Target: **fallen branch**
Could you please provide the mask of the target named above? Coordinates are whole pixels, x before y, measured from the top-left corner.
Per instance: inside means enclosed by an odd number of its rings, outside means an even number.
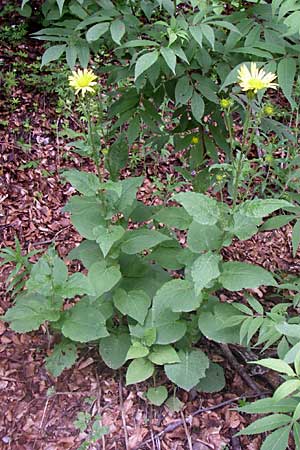
[[[243,399],[248,399],[260,397],[262,395],[270,394],[272,391],[266,391],[258,393],[250,395],[245,395],[241,396],[225,401],[213,406],[204,408],[200,408],[194,412],[187,418],[185,420],[179,419],[171,423],[164,429],[160,432],[154,435],[154,439],[158,439],[164,435],[173,431],[182,425],[184,425],[184,422],[190,424],[191,418],[203,413],[213,411],[219,409],[236,402]],[[132,450],[138,450],[148,444],[152,442],[153,437],[144,441]]]

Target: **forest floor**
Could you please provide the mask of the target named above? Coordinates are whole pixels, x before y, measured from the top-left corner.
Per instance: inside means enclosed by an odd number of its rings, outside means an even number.
[[[0,321],[0,449],[19,450],[50,450],[79,449],[80,445],[89,439],[89,429],[85,432],[78,430],[74,424],[80,411],[90,413],[90,425],[101,416],[101,425],[109,427],[109,432],[95,444],[91,444],[90,449],[110,450],[115,449],[211,450],[231,449],[256,450],[260,448],[262,436],[234,438],[235,433],[255,418],[237,412],[238,398],[254,397],[258,395],[245,379],[244,372],[254,380],[261,391],[271,390],[266,379],[252,376],[246,365],[238,360],[241,370],[237,370],[219,347],[207,341],[207,351],[212,359],[224,367],[226,375],[226,388],[217,394],[188,393],[180,389],[175,393],[184,405],[180,412],[171,412],[167,406],[153,407],[142,397],[147,385],[125,387],[123,371],[113,372],[104,365],[94,347],[87,346],[81,353],[76,365],[55,379],[44,368],[44,359],[50,353],[53,343],[43,326],[38,333],[16,334]],[[18,237],[25,252],[35,249],[45,251],[50,243],[54,243],[61,257],[65,257],[80,241],[80,237],[72,226],[67,215],[62,209],[68,199],[74,192],[70,185],[61,183],[60,172],[67,167],[94,170],[89,161],[70,153],[66,143],[57,133],[61,128],[61,117],[57,110],[57,98],[44,90],[42,79],[38,88],[30,83],[32,66],[37,65],[43,50],[39,42],[27,39],[19,43],[1,42],[0,145],[0,231],[1,247],[14,246],[14,237]],[[295,272],[300,268],[300,259],[292,257],[290,238],[291,230],[288,226],[280,230],[258,234],[255,238],[229,247],[224,253],[224,258],[254,262],[272,270],[279,269]],[[167,173],[174,171],[176,155],[169,161],[149,164],[145,181],[139,195],[146,202],[160,202],[155,196],[152,175],[154,171],[163,183]],[[5,293],[5,281],[12,268],[3,266],[0,273],[0,315],[11,306],[11,297]],[[13,86],[8,84],[8,74],[15,73]],[[172,394],[172,386],[161,376],[161,382],[165,382]],[[264,297],[264,290],[256,292],[259,297]]]

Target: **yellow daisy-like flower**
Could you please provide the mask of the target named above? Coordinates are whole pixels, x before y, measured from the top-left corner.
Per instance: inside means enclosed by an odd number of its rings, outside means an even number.
[[[250,72],[248,68],[244,63],[240,68],[238,72],[238,81],[243,91],[251,91],[256,94],[259,90],[270,88],[276,89],[278,83],[273,83],[276,78],[276,74],[270,72],[266,73],[263,69],[258,69],[255,63],[251,63]]]
[[[69,85],[75,90],[75,94],[77,94],[81,92],[82,96],[84,97],[87,92],[95,93],[95,91],[93,87],[97,84],[95,80],[97,79],[96,75],[94,74],[92,70],[85,69],[83,70],[79,69],[76,71],[72,71],[72,75],[68,77],[69,81]]]

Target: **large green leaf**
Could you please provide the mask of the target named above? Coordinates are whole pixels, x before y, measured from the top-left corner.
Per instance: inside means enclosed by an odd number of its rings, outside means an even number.
[[[291,428],[290,426],[286,426],[286,427],[281,428],[271,433],[264,441],[262,447],[261,445],[261,450],[285,450],[288,448],[288,444],[289,436]]]
[[[90,268],[88,274],[88,279],[90,284],[94,291],[94,296],[98,297],[105,293],[109,291],[120,281],[121,277],[121,272],[117,266],[106,266],[106,263],[104,261],[100,261],[93,264]]]
[[[111,24],[110,26],[110,30],[112,38],[117,44],[120,44],[121,40],[125,33],[126,29],[125,25],[123,21],[119,19],[115,19]]]
[[[154,50],[154,51],[144,54],[137,59],[135,67],[135,80],[148,69],[157,61],[159,55],[158,51]]]
[[[179,356],[178,355],[174,348],[170,345],[154,345],[151,350],[151,352],[148,357],[149,361],[150,359],[154,364],[159,365],[170,364],[180,362]]]
[[[71,221],[72,223],[80,234],[87,239],[94,240],[94,235],[93,231],[96,226],[101,225],[105,226],[104,212],[100,201],[95,197],[87,197],[73,196],[69,201],[64,209],[66,211],[71,213]]]
[[[73,341],[83,342],[87,342],[108,336],[105,322],[106,322],[104,315],[99,310],[96,305],[91,302],[88,298],[83,298],[69,310],[65,312],[65,317],[62,324],[62,334]]]
[[[165,207],[156,213],[153,217],[156,221],[160,222],[170,227],[176,228],[180,230],[184,230],[188,228],[192,220],[190,216],[187,213],[184,208],[176,207]]]
[[[48,48],[44,53],[42,57],[42,60],[41,67],[47,64],[52,61],[57,60],[58,60],[66,49],[68,47],[64,44],[62,45],[55,45]]]
[[[70,183],[71,183],[74,188],[82,194],[88,196],[93,196],[97,193],[100,188],[100,183],[98,178],[95,174],[77,170],[73,169],[62,172],[63,177]]]
[[[271,273],[259,266],[241,262],[234,261],[232,262],[226,262],[222,264],[222,272],[219,278],[220,283],[222,284],[225,289],[232,291],[238,291],[244,289],[252,288],[256,288],[263,285],[268,286],[278,286],[274,278]]]
[[[221,247],[223,240],[223,232],[215,225],[202,225],[195,221],[193,221],[190,226],[188,231],[187,242],[189,248],[194,252],[199,252],[218,249]]]
[[[16,304],[7,311],[5,315],[0,317],[0,319],[10,323],[10,327],[15,331],[21,333],[29,332],[38,329],[40,325],[47,321],[57,321],[60,317],[60,313],[53,304],[50,299],[38,294],[29,294],[21,294],[17,299]]]
[[[86,268],[90,268],[92,264],[103,260],[103,255],[100,249],[98,244],[94,241],[84,240],[76,247],[69,253],[68,258],[73,259],[77,259],[81,261]]]
[[[116,370],[120,368],[125,363],[127,354],[131,344],[131,340],[128,333],[120,333],[118,334],[112,334],[100,340],[99,348],[99,352],[102,358],[106,365],[112,369]]]
[[[195,285],[195,289],[196,295],[199,295],[203,288],[209,287],[212,281],[216,279],[220,275],[219,264],[221,259],[220,255],[211,252],[207,252],[198,257],[194,262],[191,268],[191,274]]]
[[[126,374],[126,385],[128,385],[138,383],[146,380],[153,375],[154,371],[154,366],[151,361],[148,360],[143,358],[139,358],[132,361],[129,365]]]
[[[216,224],[219,219],[221,215],[219,206],[217,201],[205,195],[200,193],[190,192],[185,192],[174,195],[174,199],[183,206],[189,215],[192,216],[195,221],[203,225],[212,225]]]
[[[237,435],[248,435],[259,434],[264,432],[273,430],[282,426],[289,424],[291,421],[291,417],[287,415],[283,414],[273,414],[268,416],[267,416],[257,420],[238,433]]]
[[[231,317],[236,316],[236,310],[232,305],[224,303],[216,303],[213,305],[208,304],[209,310],[205,311],[201,311],[199,315],[198,324],[200,330],[207,338],[217,342],[226,343],[239,343],[240,341],[239,335],[240,327],[236,326],[228,327],[228,321]]]
[[[168,378],[174,383],[183,389],[188,391],[198,384],[200,379],[204,377],[205,373],[209,366],[209,361],[206,355],[200,350],[194,349],[189,352],[187,351],[180,351],[179,354],[180,362],[175,364],[169,364],[165,365],[165,372]]]
[[[149,249],[156,246],[162,242],[166,241],[171,239],[169,237],[157,231],[144,228],[142,228],[132,231],[128,231],[124,237],[123,242],[121,247],[123,252],[129,254],[136,254],[141,252],[146,249]]]
[[[86,40],[90,43],[98,40],[102,35],[106,33],[109,28],[109,23],[107,22],[101,22],[103,23],[98,23],[90,28],[89,29],[86,34]]]
[[[95,227],[93,231],[96,241],[99,245],[104,257],[106,257],[114,244],[122,239],[123,235],[124,235],[125,231],[123,227],[119,225],[110,225],[109,227],[105,227],[101,225]]]
[[[241,205],[238,209],[240,213],[248,217],[259,218],[266,216],[279,209],[284,208],[293,208],[293,205],[285,200],[277,199],[256,199],[252,200],[248,200]]]
[[[164,59],[166,63],[172,72],[176,75],[176,62],[177,58],[175,53],[173,49],[169,47],[162,47],[160,50],[160,52]]]
[[[187,312],[195,310],[200,306],[201,302],[201,297],[195,295],[194,289],[192,283],[187,280],[177,279],[168,282],[163,285],[157,292],[153,300],[153,311],[154,317],[158,318],[161,312],[165,310],[170,310],[174,312]]]
[[[295,58],[287,57],[288,58],[283,58],[279,61],[278,66],[278,82],[281,89],[293,108],[295,107],[295,102],[292,97],[292,93],[294,86],[294,81],[297,67],[297,63]]]
[[[140,290],[135,290],[128,292],[122,289],[118,289],[115,293],[113,298],[114,304],[119,311],[124,315],[128,315],[134,319],[142,325],[148,312],[151,302],[150,298],[144,291]]]
[[[212,393],[221,391],[225,387],[226,383],[223,367],[218,364],[210,362],[209,367],[205,373],[205,377],[201,379],[199,383],[197,384],[196,389],[200,392]]]

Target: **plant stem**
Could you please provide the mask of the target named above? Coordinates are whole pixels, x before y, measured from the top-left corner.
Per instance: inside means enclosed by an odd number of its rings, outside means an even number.
[[[231,162],[232,164],[233,160],[233,153],[234,149],[233,142],[233,134],[231,118],[228,111],[225,111],[225,116],[224,114],[225,120],[225,122],[229,136],[230,144],[230,149],[231,155],[230,153]]]
[[[96,144],[94,138],[94,134],[93,125],[92,121],[90,108],[87,108],[85,103],[83,101],[82,103],[83,108],[88,124],[88,135],[92,149],[93,159],[96,166],[96,168],[98,176],[100,183],[103,183],[103,179],[100,168],[100,161],[98,153]]]
[[[233,184],[233,210],[236,206],[238,194],[238,190],[240,178],[242,172],[243,162],[244,156],[246,156],[247,152],[246,152],[248,132],[250,127],[251,111],[251,106],[250,101],[247,106],[246,112],[246,116],[243,131],[242,143],[236,170],[234,183]],[[253,139],[253,132],[252,134],[252,138],[247,145],[251,146],[251,143]]]

